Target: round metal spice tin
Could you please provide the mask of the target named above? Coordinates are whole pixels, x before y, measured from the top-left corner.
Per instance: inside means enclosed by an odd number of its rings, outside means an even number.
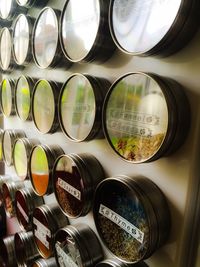
[[[109,1],[97,0],[86,0],[79,3],[75,1],[71,0],[67,0],[63,9],[60,24],[60,39],[62,48],[65,55],[70,61],[75,62],[105,61],[107,59],[113,54],[115,47],[110,34],[108,23],[108,17]]]
[[[3,184],[12,180],[12,176],[10,175],[0,175],[0,207],[3,203],[3,199],[2,186]]]
[[[52,257],[48,259],[40,259],[36,260],[32,266],[33,267],[57,267],[57,264],[55,258]]]
[[[32,93],[34,85],[34,80],[31,78],[23,75],[19,77],[16,83],[15,90],[15,96],[14,94],[15,100],[15,106],[16,112],[18,116],[22,121],[31,120],[31,101]]]
[[[110,5],[109,20],[111,34],[116,44],[123,52],[134,55],[157,55],[157,54],[166,56],[178,51],[180,49],[190,40],[198,28],[198,20],[199,0],[185,0],[143,1],[142,4],[140,0],[129,0],[124,2],[123,0],[112,0]]]
[[[34,241],[34,237],[32,231],[28,231],[30,232],[19,232],[14,235],[14,242],[16,257],[16,259],[18,266],[23,267],[28,267],[33,263],[35,259],[39,258],[39,254],[35,243]]]
[[[68,225],[68,220],[66,216],[62,213],[59,207],[55,204],[50,204],[52,205],[43,205],[35,209],[33,213],[33,229],[34,239],[36,243],[38,250],[40,254],[43,258],[49,258],[53,255],[54,251],[55,235],[59,228],[61,228],[67,225]]]
[[[43,80],[39,80],[35,85],[33,92],[32,101],[32,116],[34,123],[36,127],[40,132],[44,134],[47,133],[52,133],[56,131],[59,126],[58,115],[57,107],[59,94],[59,85],[51,81]]]
[[[28,8],[33,7],[37,7],[41,8],[41,7],[45,6],[45,4],[49,1],[47,0],[42,1],[38,0],[16,0],[17,4],[20,6],[22,6]]]
[[[17,16],[15,15],[19,14],[20,10],[21,9],[17,8],[17,4],[15,0],[1,0],[0,3],[0,18],[4,20],[12,20],[14,16]]]
[[[17,267],[16,257],[15,253],[14,240],[14,235],[10,235],[10,236],[0,239],[0,255],[1,261],[3,266],[8,267],[6,266],[13,267]]]
[[[14,90],[15,84],[13,80],[11,79],[3,79],[1,83],[0,99],[0,103],[2,112],[6,118],[7,117],[8,117],[15,114],[14,103]]]
[[[79,142],[84,141],[88,141],[96,137],[102,137],[102,130],[101,116],[103,101],[106,92],[110,83],[104,79],[98,78],[93,76],[78,74],[72,74],[63,86],[59,98],[59,106],[58,110],[60,125],[62,129],[65,134],[70,140]]]
[[[2,140],[3,156],[4,162],[8,165],[6,166],[11,166],[13,164],[13,160],[12,153],[14,144],[16,139],[25,137],[25,135],[24,131],[20,130],[16,130],[6,129],[3,134]]]
[[[93,214],[97,230],[103,242],[109,251],[122,261],[126,263],[135,263],[147,258],[166,242],[169,234],[170,224],[170,213],[164,196],[160,189],[150,180],[144,177],[129,177],[121,175],[116,177],[106,179],[99,184],[95,194]]]
[[[102,260],[103,254],[101,246],[99,241],[97,237],[90,227],[84,224],[79,224],[75,225],[70,225],[62,229],[59,229],[56,235],[55,240],[55,256],[59,267],[65,266],[89,267],[93,267],[98,262]]]
[[[46,194],[51,194],[53,191],[53,173],[52,175],[53,167],[54,163],[59,156],[63,154],[64,154],[64,152],[59,146],[53,145],[37,145],[32,149],[29,162],[29,169],[31,182],[34,190],[37,195],[42,196]]]
[[[13,41],[13,55],[15,62],[19,65],[27,65],[30,61],[32,58],[31,46],[32,46],[31,40],[32,34],[32,26],[34,22],[34,19],[29,16],[23,15],[25,14],[20,14],[15,20],[13,26],[13,31],[12,35]]]
[[[129,73],[118,79],[111,87],[105,99],[103,110],[103,120],[104,132],[109,143],[113,150],[123,159],[132,163],[138,163],[149,162],[170,154],[179,148],[186,138],[190,123],[190,110],[188,102],[181,85],[173,80],[152,74],[140,73]]]
[[[113,259],[107,259],[103,261],[98,263],[95,267],[148,267],[145,262],[140,262],[133,264],[127,264],[124,262],[119,261],[119,260],[115,258]]]
[[[3,203],[4,205],[7,216],[11,218],[16,216],[16,212],[14,203],[15,201],[15,194],[17,190],[22,188],[25,186],[23,182],[21,181],[7,181],[9,182],[5,182],[2,186]]]
[[[24,179],[28,178],[28,164],[31,151],[34,146],[39,144],[39,141],[35,139],[21,138],[15,141],[13,148],[13,162],[16,174],[22,180],[26,180]]]
[[[62,53],[59,40],[59,25],[58,20],[60,16],[61,12],[50,7],[45,7],[40,13],[35,23],[33,31],[33,54],[35,62],[38,67],[43,69],[52,67],[63,67],[67,68],[70,64],[65,58]]]
[[[3,71],[8,72],[12,70],[14,66],[14,62],[12,54],[12,38],[10,30],[6,27],[5,27],[0,30],[0,67]]]
[[[90,211],[92,204],[94,192],[95,189],[100,180],[102,180],[105,176],[103,169],[101,165],[97,159],[92,155],[82,153],[84,154],[75,154],[63,155],[58,158],[55,163],[53,171],[53,180],[54,192],[57,200],[62,210],[68,217],[75,218],[86,215]]]
[[[29,188],[24,188],[17,190],[15,196],[15,206],[16,214],[19,224],[23,230],[27,230],[27,231],[32,229],[32,222],[33,212],[35,208],[44,204],[44,201],[42,197],[38,196],[34,193],[33,189]]]

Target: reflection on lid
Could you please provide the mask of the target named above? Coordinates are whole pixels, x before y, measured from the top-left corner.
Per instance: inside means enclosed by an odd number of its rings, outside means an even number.
[[[10,32],[8,28],[4,28],[1,30],[0,43],[0,64],[2,69],[4,70],[8,70],[9,67],[11,62],[11,51],[12,45],[11,36]]]
[[[13,0],[1,0],[0,3],[0,17],[3,19],[7,19],[11,11],[12,7]]]

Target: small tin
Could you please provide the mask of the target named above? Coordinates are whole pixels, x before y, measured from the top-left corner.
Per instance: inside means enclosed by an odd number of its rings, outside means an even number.
[[[131,264],[136,263],[147,258],[166,242],[169,235],[170,225],[170,214],[166,200],[160,189],[150,180],[144,177],[130,177],[123,175],[105,179],[98,186],[96,190],[95,195],[93,210],[94,219],[98,233],[108,250],[124,263]]]
[[[49,258],[53,255],[54,251],[55,235],[58,230],[59,229],[67,225],[68,225],[68,220],[66,216],[62,213],[59,207],[55,204],[50,204],[52,205],[43,205],[37,208],[33,211],[33,229],[34,239],[40,254],[44,259]]]
[[[15,90],[15,109],[18,116],[22,121],[30,120],[32,119],[31,112],[31,100],[33,89],[35,83],[34,79],[31,78],[23,75],[21,75],[18,79],[16,83]]]
[[[16,257],[14,243],[14,235],[11,235],[4,238],[0,239],[0,255],[2,266],[8,267],[17,267]]]
[[[58,115],[58,111],[57,104],[58,106],[59,88],[60,88],[59,84],[49,81],[42,79],[44,80],[39,80],[35,85],[33,92],[32,101],[31,106],[32,104],[32,117],[35,125],[38,130],[39,131],[44,134],[48,133],[52,133],[56,131],[59,126]]]
[[[34,146],[39,144],[39,141],[35,139],[21,138],[15,141],[13,148],[13,162],[16,174],[22,180],[29,178],[28,175],[28,164],[31,151]]]
[[[42,9],[34,25],[33,34],[33,41],[32,39],[33,47],[33,55],[35,62],[38,67],[43,69],[50,68],[59,67],[68,68],[71,64],[63,55],[60,45],[59,38],[59,27],[58,20],[60,16],[61,12],[59,10],[53,9],[50,7],[46,7]]]
[[[97,185],[105,176],[103,169],[100,163],[94,156],[89,154],[75,154],[63,155],[58,158],[55,163],[53,171],[53,180],[54,192],[57,200],[62,210],[67,216],[71,218],[75,218],[86,215],[90,211],[93,201],[94,191]]]
[[[32,266],[33,267],[58,267],[56,261],[54,257],[52,257],[48,259],[40,259],[36,260]]]
[[[78,73],[70,76],[66,82],[63,86],[61,90],[58,103],[59,103],[58,110],[59,119],[61,128],[64,133],[70,140],[78,142],[84,141],[88,141],[94,138],[98,138],[103,137],[102,130],[101,116],[102,110],[103,101],[108,88],[110,84],[107,80],[88,75],[78,74]]]
[[[48,3],[48,0],[42,0],[44,1],[36,0],[16,0],[17,4],[22,7],[29,8],[33,7],[36,8],[40,8],[44,6]]]
[[[3,156],[4,162],[8,165],[6,166],[11,166],[13,164],[13,160],[12,153],[14,144],[16,139],[26,137],[25,132],[21,130],[16,130],[6,129],[3,134],[2,140]]]
[[[15,82],[11,79],[3,79],[1,83],[0,99],[0,103],[2,112],[3,113],[5,117],[7,117],[11,116],[15,114],[14,103],[14,96],[13,91],[14,93]]]
[[[98,263],[95,267],[148,267],[146,263],[142,262],[139,262],[135,264],[127,264],[118,260],[119,259],[114,258],[112,259],[107,259],[103,261]]]
[[[62,229],[59,229],[56,235],[55,240],[55,255],[58,265],[58,266],[62,267],[64,262],[68,266],[76,266],[80,267],[84,266],[91,267],[95,266],[95,264],[102,260],[103,256],[103,252],[99,241],[97,237],[90,227],[84,224],[78,224],[76,225],[69,225]]]
[[[21,181],[7,181],[9,182],[5,182],[2,186],[2,188],[3,202],[6,213],[9,218],[15,217],[16,215],[15,204],[14,206],[15,200],[15,195],[16,191],[24,187],[25,186],[23,182]]]
[[[22,65],[24,66],[28,64],[31,60],[32,58],[32,54],[31,49],[32,45],[31,40],[32,42],[31,36],[32,38],[32,31],[33,25],[35,20],[29,16],[28,15],[20,14],[15,20],[13,24],[13,30],[12,34],[13,44],[12,50],[13,48],[13,56],[15,61],[18,65]]]
[[[135,163],[140,163],[149,162],[160,158],[160,157],[169,155],[174,152],[183,144],[188,132],[190,124],[190,107],[182,86],[173,80],[153,74],[141,73],[128,73],[113,83],[105,99],[103,110],[103,120],[104,132],[108,142],[114,151],[123,159],[128,162]]]
[[[21,10],[18,6],[17,8],[17,4],[15,0],[1,0],[0,3],[0,19],[8,21],[11,21],[15,16],[21,12]]]
[[[40,196],[47,195],[51,194],[53,191],[53,178],[52,174],[53,168],[54,163],[59,156],[63,154],[64,154],[64,152],[59,146],[55,145],[37,145],[32,149],[29,162],[29,170],[32,186],[36,194]]]
[[[12,180],[12,176],[10,175],[4,174],[6,175],[0,175],[0,207],[3,203],[3,199],[2,186],[3,184]]]
[[[15,196],[15,206],[16,214],[20,227],[24,230],[28,231],[32,229],[32,222],[33,212],[35,208],[44,204],[44,201],[42,197],[36,195],[33,190],[32,188],[24,188],[17,190]]]
[[[66,57],[72,62],[90,62],[94,61],[101,62],[106,60],[111,57],[115,49],[115,46],[110,35],[108,23],[108,17],[109,1],[99,0],[86,0],[80,3],[71,0],[67,0],[63,9],[61,18],[60,23],[60,38],[62,49]],[[81,9],[81,12],[77,11]]]
[[[33,263],[35,259],[39,258],[39,254],[35,243],[34,241],[34,237],[32,231],[28,231],[30,232],[21,232],[15,233],[14,238],[14,242],[16,257],[16,259],[18,266],[23,267],[30,267]]]
[[[191,39],[198,29],[199,13],[200,4],[198,0],[179,0],[157,1],[146,1],[142,2],[139,0],[134,1],[132,0],[125,1],[121,0],[112,0],[110,2],[109,21],[110,29],[113,39],[120,50],[128,54],[135,55],[149,56],[150,55],[158,55],[167,56],[178,51],[186,45]]]

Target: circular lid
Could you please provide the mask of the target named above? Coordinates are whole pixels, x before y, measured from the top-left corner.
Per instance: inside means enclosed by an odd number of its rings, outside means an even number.
[[[69,60],[76,62],[81,60],[85,58],[89,53],[92,49],[95,43],[96,35],[97,37],[100,21],[100,5],[99,0],[87,0],[78,2],[70,0],[67,0],[62,14],[61,23],[61,30],[60,34],[62,46],[65,53]]]
[[[8,79],[3,79],[2,83],[1,84],[1,93],[0,98],[2,113],[7,117],[9,117],[13,112],[13,91],[14,87],[13,85],[13,81]]]
[[[30,26],[27,18],[24,14],[20,14],[17,18],[14,25],[13,36],[13,52],[16,63],[20,65],[24,64],[27,58],[29,52],[30,42]]]
[[[13,160],[12,157],[12,148],[13,146],[11,134],[9,131],[4,131],[3,138],[3,154],[4,160],[9,167],[11,165]]]
[[[122,158],[127,161],[134,163],[139,163],[151,160],[158,152],[164,142],[168,129],[169,114],[168,113],[168,105],[167,103],[161,87],[153,78],[148,75],[140,73],[131,73],[117,80],[112,86],[108,93],[105,101],[103,118],[104,120],[104,130],[108,141],[115,152]]]
[[[13,203],[13,201],[10,189],[9,188],[8,184],[4,183],[2,186],[2,192],[4,205],[6,213],[8,217],[12,217],[15,216],[15,209]]]
[[[48,258],[51,256],[53,248],[52,246],[53,240],[52,225],[51,227],[50,222],[45,211],[41,206],[40,208],[36,208],[33,213],[33,230],[34,238],[40,254],[41,254],[43,258]]]
[[[40,196],[43,196],[47,192],[49,181],[49,160],[47,155],[46,152],[42,146],[35,146],[32,151],[30,158],[30,172],[32,185],[36,194]]]
[[[12,6],[13,0],[1,0],[0,3],[0,17],[3,19],[7,19],[9,16],[12,9]]]
[[[99,234],[106,247],[116,256],[121,260],[128,263],[138,262],[144,258],[148,251],[151,243],[149,217],[152,216],[146,213],[148,209],[144,200],[144,196],[135,189],[131,188],[125,183],[115,178],[108,178],[99,184],[96,191],[94,202],[94,219]]]
[[[26,143],[27,139],[26,141],[22,139],[18,139],[15,143],[13,149],[13,160],[16,173],[18,177],[22,180],[26,179],[28,174],[28,153]]]
[[[30,117],[31,105],[31,90],[32,88],[30,84],[28,79],[24,76],[22,75],[17,81],[16,85],[15,98],[16,111],[20,119],[24,121],[28,119]]]
[[[60,95],[59,106],[60,104],[59,111],[61,125],[63,130],[69,138],[75,141],[82,141],[86,139],[89,135],[93,129],[95,120],[96,112],[96,101],[93,87],[89,80],[85,76],[78,74],[71,76],[65,84]]]
[[[46,68],[50,66],[55,56],[57,48],[58,42],[58,23],[57,16],[55,12],[52,8],[48,7],[45,7],[41,12],[35,24],[33,38],[33,47],[34,57],[37,65],[42,68]]]
[[[16,211],[17,218],[19,222],[19,224],[23,227],[21,228],[27,229],[30,225],[30,221],[29,217],[30,213],[29,208],[27,204],[28,199],[27,198],[23,191],[19,190],[17,190],[15,195]]]
[[[35,86],[33,94],[32,103],[32,114],[35,125],[40,132],[43,133],[47,133],[51,131],[54,125],[54,121],[56,114],[56,106],[52,84],[51,84],[46,80],[39,80]]]
[[[156,1],[152,0],[148,1],[132,0],[125,1],[121,0],[113,0],[111,4],[110,13],[110,20],[111,32],[115,41],[118,46],[126,52],[134,54],[141,54],[147,52],[153,48],[163,39],[170,29],[174,24],[178,15],[180,7],[185,1],[179,0]]]
[[[74,161],[70,156],[64,155],[59,157],[54,166],[53,176],[54,178],[54,189],[55,195],[60,206],[62,210],[67,216],[72,217],[76,217],[81,216],[84,207],[85,201],[85,184],[84,177],[81,176],[80,170]]]
[[[1,30],[0,35],[0,64],[2,69],[4,70],[8,70],[11,62],[11,57],[12,45],[12,41],[11,34],[8,28],[5,27]]]

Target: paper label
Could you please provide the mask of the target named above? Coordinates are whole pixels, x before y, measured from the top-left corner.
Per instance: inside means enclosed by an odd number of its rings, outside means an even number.
[[[58,185],[63,189],[73,196],[79,200],[81,200],[81,192],[66,182],[60,178],[58,178]]]
[[[67,266],[74,267],[78,267],[78,266],[72,259],[69,255],[65,253],[61,247],[56,243],[55,247],[58,255],[58,260],[61,267],[69,267]]]
[[[35,218],[33,218],[33,224],[37,226],[37,230],[36,228],[34,235],[35,233],[35,235],[42,243],[48,250],[49,248],[49,242],[47,240],[47,236],[51,238],[51,233],[49,229],[41,223]]]
[[[19,210],[21,214],[28,224],[29,221],[29,218],[22,207],[18,201],[17,203],[17,207]]]

